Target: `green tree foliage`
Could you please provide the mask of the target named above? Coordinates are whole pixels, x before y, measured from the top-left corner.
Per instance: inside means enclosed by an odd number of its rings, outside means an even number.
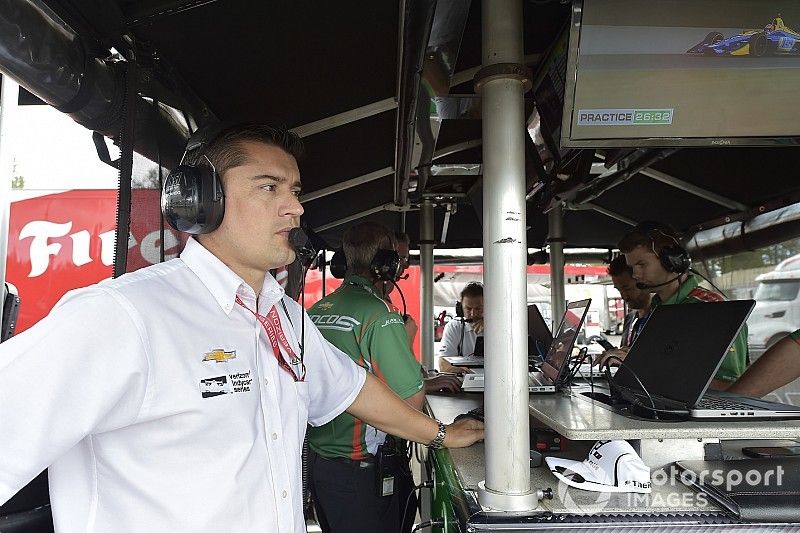
[[[766,266],[774,266],[786,259],[795,255],[800,254],[800,239],[792,239],[792,240],[751,251],[740,253],[735,255],[712,259],[706,262],[710,271],[716,276],[719,276],[730,272]]]

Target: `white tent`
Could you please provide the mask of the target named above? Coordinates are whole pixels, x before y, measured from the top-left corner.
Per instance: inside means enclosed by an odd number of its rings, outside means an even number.
[[[454,307],[459,298],[461,290],[470,282],[482,282],[483,277],[481,273],[459,272],[448,272],[434,283],[434,305],[441,307]],[[545,280],[549,281],[549,277],[544,277],[538,274],[528,274],[527,279],[527,304],[540,303],[545,303],[549,304],[551,298],[550,289],[541,284]]]

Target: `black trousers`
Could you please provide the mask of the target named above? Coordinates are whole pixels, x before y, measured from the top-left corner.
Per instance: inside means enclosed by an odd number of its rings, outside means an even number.
[[[376,491],[376,475],[374,462],[343,461],[326,459],[312,452],[311,457],[311,468],[312,490],[315,510],[323,533],[402,533],[410,531],[415,516],[416,499],[412,496],[408,506],[405,521],[402,516],[408,497],[413,491],[413,483],[408,468],[399,467],[395,473],[395,493],[391,496],[377,496]],[[405,522],[402,529],[401,522]]]

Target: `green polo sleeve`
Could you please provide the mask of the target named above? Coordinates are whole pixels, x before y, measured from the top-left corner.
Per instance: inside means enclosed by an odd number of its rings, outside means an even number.
[[[362,336],[359,343],[362,353],[371,366],[372,372],[402,398],[407,398],[421,390],[423,385],[420,365],[416,360],[410,348],[403,320],[399,314],[387,312],[371,323]]]
[[[728,382],[735,382],[744,372],[747,365],[747,361],[748,347],[747,342],[748,332],[746,322],[742,327],[718,371],[715,376],[717,379]]]

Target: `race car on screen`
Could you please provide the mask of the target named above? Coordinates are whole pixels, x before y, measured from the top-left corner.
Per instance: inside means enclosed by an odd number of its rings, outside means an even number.
[[[758,57],[776,55],[800,55],[800,34],[785,25],[782,19],[779,15],[762,29],[745,30],[740,33],[727,38],[719,32],[710,32],[701,42],[689,49],[686,53],[713,56],[745,56]]]

